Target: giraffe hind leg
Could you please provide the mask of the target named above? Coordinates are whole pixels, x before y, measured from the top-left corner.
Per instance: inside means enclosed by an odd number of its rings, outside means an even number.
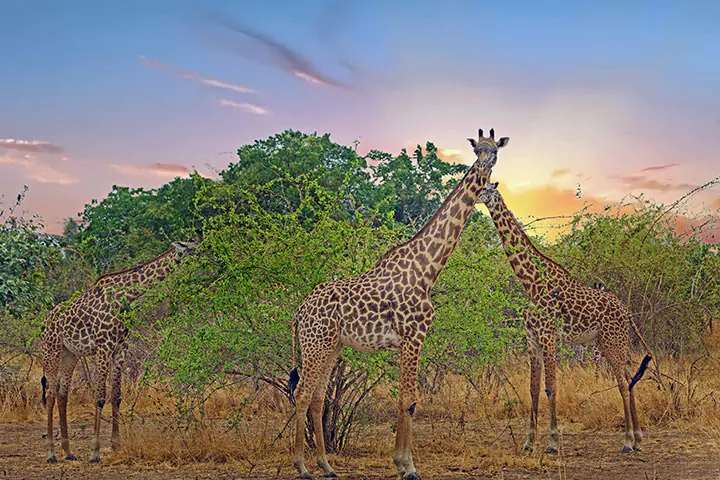
[[[542,371],[542,350],[536,340],[530,340],[532,335],[528,335],[529,343],[528,341],[531,366],[530,379],[531,405],[528,432],[526,441],[522,449],[533,452],[535,439],[537,434],[537,427],[539,399],[539,395]]]
[[[557,340],[556,336],[551,335],[542,342],[542,350],[545,375],[545,389],[548,400],[548,406],[550,434],[548,444],[546,451],[549,453],[557,453],[559,436],[557,428],[556,399],[557,394],[556,379],[556,358]]]
[[[100,434],[102,410],[105,404],[106,398],[106,386],[109,360],[109,356],[106,352],[105,354],[98,354],[97,363],[97,372],[95,396],[96,402],[94,425],[94,432],[92,446],[91,456],[89,460],[90,463],[99,463],[100,459]]]
[[[313,345],[312,355],[303,355],[303,367],[297,387],[295,391],[296,425],[293,463],[298,472],[298,478],[313,479],[306,467],[304,461],[304,453],[306,418],[314,393],[318,386],[326,364],[329,359],[338,348],[337,343],[333,345],[330,341],[324,341],[325,345]]]
[[[55,344],[44,343],[43,348],[44,388],[46,392],[45,402],[47,418],[46,444],[47,452],[47,463],[57,463],[54,448],[53,417],[54,409],[58,388],[58,379],[60,367],[62,351],[62,346],[59,342]],[[48,342],[44,338],[43,342]]]
[[[312,397],[310,407],[315,435],[315,442],[317,457],[317,464],[324,472],[324,476],[330,478],[338,477],[337,475],[327,460],[323,424],[322,418],[323,414],[324,401],[330,376],[340,350],[339,346],[327,359],[319,380]]]
[[[113,365],[111,375],[111,390],[110,397],[112,412],[112,422],[111,445],[112,450],[117,450],[120,444],[119,422],[120,416],[122,373],[127,354],[127,345],[124,341],[119,346],[117,351],[113,358]]]
[[[71,452],[69,440],[67,420],[67,410],[68,398],[71,386],[74,371],[78,361],[78,357],[67,349],[63,347],[58,386],[58,393],[57,397],[61,435],[61,444],[65,454],[65,460],[73,461],[78,459]]]
[[[610,364],[616,379],[619,391],[622,399],[623,405],[625,424],[625,438],[622,453],[626,453],[632,451],[635,442],[633,428],[630,398],[628,383],[629,378],[625,362],[627,355],[626,350],[627,338],[623,341],[616,342],[620,345],[615,345],[603,340],[600,346],[602,350],[603,354]]]

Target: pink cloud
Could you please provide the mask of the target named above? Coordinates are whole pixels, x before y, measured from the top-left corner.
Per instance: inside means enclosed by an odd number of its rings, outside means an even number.
[[[46,153],[53,154],[59,154],[64,152],[63,148],[44,141],[32,140],[25,140],[9,138],[0,138],[0,149],[10,150],[20,152]]]
[[[644,168],[639,171],[644,172],[656,171],[665,170],[679,165],[679,163],[665,163],[667,164],[652,165]]]
[[[247,111],[256,115],[266,115],[271,112],[267,109],[254,104],[245,102],[241,103],[223,99],[218,102],[220,106],[228,106],[243,109]]]
[[[148,165],[120,164],[113,163],[109,165],[110,168],[121,173],[132,176],[143,176],[152,175],[161,177],[178,176],[184,176],[190,173],[190,169],[182,165],[158,162]]]
[[[551,172],[551,177],[553,178],[557,178],[568,174],[572,171],[568,168],[559,168],[561,169],[556,169]]]
[[[654,190],[662,192],[666,192],[674,190],[690,190],[698,186],[696,185],[684,182],[672,184],[674,183],[661,182],[642,175],[620,175],[612,177],[621,181],[625,186],[630,188],[633,190]]]
[[[140,61],[148,67],[164,71],[178,78],[198,81],[202,84],[208,86],[233,91],[239,93],[257,93],[257,91],[249,87],[242,85],[223,81],[212,78],[206,77],[194,72],[186,71],[174,68],[158,60],[149,58],[140,54]]]
[[[303,55],[280,41],[264,33],[234,23],[227,20],[227,16],[220,14],[205,7],[198,7],[210,20],[244,36],[240,42],[236,41],[231,49],[243,57],[281,69],[286,72],[309,83],[321,86],[346,89],[350,86],[343,82],[336,80],[321,72],[319,68]]]
[[[25,154],[21,156],[0,155],[0,164],[13,165],[21,168],[25,170],[27,178],[43,183],[50,184],[66,185],[78,182],[78,179],[68,174],[62,172],[50,165],[48,161],[41,159],[29,154]]]

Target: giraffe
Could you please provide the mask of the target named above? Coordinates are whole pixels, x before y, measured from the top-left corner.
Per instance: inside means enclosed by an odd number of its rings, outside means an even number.
[[[559,334],[569,343],[586,345],[596,341],[597,348],[608,361],[614,373],[622,399],[625,419],[625,439],[622,453],[639,450],[643,437],[637,413],[633,388],[643,375],[651,358],[649,354],[644,357],[636,374],[630,378],[627,370],[629,330],[631,324],[644,346],[649,350],[632,319],[629,310],[616,296],[602,288],[589,288],[579,283],[561,266],[540,252],[527,236],[497,189],[498,182],[486,184],[478,200],[486,205],[498,232],[510,264],[532,303],[523,313],[531,362],[531,407],[529,427],[524,449],[532,451],[535,441],[541,372],[545,369],[545,390],[548,398],[550,419],[550,435],[547,451],[556,454],[558,438],[556,411],[556,345]]]
[[[331,370],[343,345],[362,351],[396,350],[400,352],[400,380],[397,427],[394,457],[397,473],[407,480],[420,480],[412,459],[412,417],[415,413],[417,390],[416,381],[419,358],[423,342],[434,317],[434,310],[430,297],[430,291],[455,246],[480,192],[497,160],[497,150],[508,144],[510,138],[502,137],[496,143],[494,128],[486,138],[480,128],[478,140],[469,139],[477,159],[424,227],[410,240],[388,251],[375,266],[359,276],[325,282],[316,286],[297,308],[295,314],[296,330],[293,336],[293,352],[297,333],[302,357],[302,372],[299,376],[296,368],[291,371],[289,386],[290,394],[295,390],[296,420],[294,463],[300,478],[312,478],[304,463],[304,439],[306,414],[309,408],[313,419],[318,465],[327,477],[337,477],[326,457],[322,424],[322,408]]]
[[[199,236],[192,242],[173,242],[169,249],[154,259],[129,269],[101,276],[85,291],[67,302],[57,305],[45,319],[45,327],[40,338],[43,356],[42,399],[47,409],[47,463],[57,463],[54,450],[53,427],[53,412],[56,399],[60,418],[61,444],[65,454],[65,460],[77,460],[70,450],[67,422],[67,407],[69,390],[74,370],[80,357],[87,355],[96,355],[97,375],[94,394],[96,402],[94,432],[90,462],[98,463],[100,446],[99,436],[101,415],[106,399],[106,381],[110,367],[112,418],[111,446],[114,450],[119,444],[119,412],[121,389],[122,365],[127,353],[126,340],[129,332],[119,315],[133,301],[140,297],[147,287],[162,280],[183,258],[195,250],[200,240]]]

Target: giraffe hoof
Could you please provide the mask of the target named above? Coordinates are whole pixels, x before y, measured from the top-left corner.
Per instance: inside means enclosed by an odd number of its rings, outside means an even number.
[[[415,472],[408,474],[403,477],[403,480],[421,480],[421,477]]]
[[[325,478],[338,478],[338,475],[333,471],[333,472],[326,473],[322,476]]]
[[[55,456],[54,456],[47,458],[47,463],[54,464],[58,463],[57,462],[57,460]]]
[[[100,458],[98,457],[96,458],[90,458],[89,463],[96,464],[100,462]]]
[[[532,452],[534,451],[534,447],[531,445],[526,444],[526,445],[523,446],[523,450],[528,452]]]
[[[64,460],[69,461],[75,461],[77,460],[76,456],[72,454],[69,454],[65,456]]]
[[[635,451],[641,451],[643,450],[641,446],[634,446],[633,449]]]
[[[546,449],[546,453],[553,454],[557,454],[558,452],[556,448],[552,447],[547,447]]]
[[[311,480],[314,478],[311,474],[307,473],[306,473],[296,476],[296,478],[301,479],[306,479]]]
[[[633,449],[632,447],[624,446],[621,451],[621,453],[628,453],[633,451]]]

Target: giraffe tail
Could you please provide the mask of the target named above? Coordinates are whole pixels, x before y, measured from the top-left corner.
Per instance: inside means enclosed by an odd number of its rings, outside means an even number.
[[[43,375],[41,379],[42,390],[42,394],[41,398],[42,400],[43,406],[46,406],[47,402],[46,392],[47,388],[47,380],[45,376]]]
[[[647,354],[643,359],[638,370],[632,378],[629,384],[629,390],[631,390],[637,382],[641,379],[647,368],[652,358],[651,354]]]
[[[290,373],[290,376],[288,382],[288,393],[291,400],[295,399],[294,398],[294,392],[298,384],[300,379],[297,368],[293,368]]]

